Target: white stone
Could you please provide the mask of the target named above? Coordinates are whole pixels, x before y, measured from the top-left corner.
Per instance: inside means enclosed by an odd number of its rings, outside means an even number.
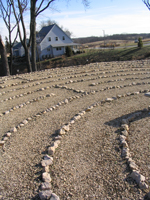
[[[53,146],[54,147],[49,147],[48,150],[48,154],[50,155],[54,155],[55,151],[55,147]]]
[[[63,129],[68,132],[69,130],[69,125],[63,125],[62,128]]]
[[[9,131],[12,132],[17,132],[17,131],[16,127],[14,127]]]
[[[68,103],[68,99],[65,99],[64,102],[66,105]]]
[[[5,111],[4,115],[5,113],[5,115],[9,114],[9,111]]]
[[[27,120],[22,120],[24,121],[21,123],[26,124],[29,122]]]
[[[58,130],[58,134],[60,135],[64,135],[66,133],[64,129],[62,128]]]
[[[9,132],[5,134],[8,136],[6,137],[10,137],[11,135],[11,133]]]
[[[49,172],[49,166],[44,166],[42,170],[42,172]]]

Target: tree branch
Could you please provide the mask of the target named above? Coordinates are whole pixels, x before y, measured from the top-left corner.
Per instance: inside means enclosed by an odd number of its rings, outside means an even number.
[[[149,10],[150,10],[150,4],[149,0],[145,1],[147,0],[142,0]]]
[[[38,8],[38,12],[36,12],[36,17],[42,12],[48,8],[51,3],[55,1],[56,0],[51,0],[51,2],[50,0],[44,8],[40,10]],[[44,0],[42,0],[42,1],[43,1]]]

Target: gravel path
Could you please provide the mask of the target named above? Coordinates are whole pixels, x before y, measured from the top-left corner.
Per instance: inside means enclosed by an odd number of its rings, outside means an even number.
[[[133,159],[146,179],[146,184],[150,187],[150,152],[149,113],[148,109],[149,103],[149,99],[143,95],[149,90],[149,81],[150,61],[144,61],[97,63],[84,66],[62,68],[58,69],[46,70],[41,72],[1,78],[0,83],[0,121],[2,125],[0,128],[0,140],[2,140],[0,150],[0,199],[7,200],[40,199],[39,195],[40,187],[43,182],[41,161],[46,154],[49,147],[52,143],[57,130],[58,130],[65,124],[69,123],[79,112],[84,111],[90,106],[98,103],[71,125],[69,131],[62,138],[58,148],[53,156],[53,163],[50,167],[51,185],[51,190],[63,200],[70,199],[72,200],[95,199],[103,200],[108,199],[141,200],[148,199],[149,189],[140,189],[135,180],[130,177],[131,171],[126,161],[121,156],[121,148],[119,140],[121,120],[141,110],[142,114],[130,123],[130,127],[128,141],[129,148]],[[116,97],[107,102],[105,100],[112,97]],[[19,96],[13,99],[8,98],[18,95]],[[16,132],[10,129],[16,127]],[[90,86],[93,82],[96,85]],[[137,76],[133,73],[139,73]],[[99,77],[104,75],[108,77]],[[111,82],[114,79],[118,81]],[[7,135],[11,132],[10,137]],[[2,146],[3,141],[6,143]],[[121,80],[127,78],[129,80]],[[20,108],[16,108],[19,104]],[[96,84],[100,82],[104,83]]]

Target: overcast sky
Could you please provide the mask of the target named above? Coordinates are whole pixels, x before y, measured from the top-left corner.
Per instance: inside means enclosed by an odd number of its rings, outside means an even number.
[[[56,0],[53,5],[53,9],[48,9],[44,12],[39,15],[37,19],[37,29],[40,30],[40,23],[49,19],[57,21],[59,25],[70,30],[73,34],[73,37],[101,36],[103,36],[103,29],[106,35],[109,35],[125,33],[150,33],[150,12],[142,0],[125,0],[127,1],[119,0],[91,0],[89,7],[86,9],[82,3],[82,0]],[[0,33],[3,38],[8,35],[4,24],[1,18],[0,20]],[[27,26],[29,29],[29,18],[27,14],[24,18]]]

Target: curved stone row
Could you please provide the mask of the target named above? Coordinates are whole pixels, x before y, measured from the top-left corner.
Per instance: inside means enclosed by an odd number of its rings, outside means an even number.
[[[24,108],[22,107],[29,105],[31,103],[33,103],[44,99],[48,97],[55,96],[55,95],[56,94],[52,93],[50,94],[49,94],[41,96],[38,97],[27,101],[18,105],[14,106],[8,110],[2,113],[0,113],[0,116],[9,114],[9,113],[14,111],[20,108]]]
[[[131,171],[132,171],[129,177],[133,178],[141,189],[148,189],[149,186],[146,183],[146,178],[141,174],[139,169],[134,160],[132,159],[128,143],[127,143],[129,135],[129,130],[130,124],[134,119],[142,114],[142,112],[138,112],[136,113],[131,115],[127,118],[126,119],[122,119],[121,129],[121,133],[119,137],[120,141],[121,148],[121,154],[122,158],[126,160],[126,162],[128,165]]]
[[[33,120],[33,119],[41,116],[41,115],[46,113],[57,109],[61,106],[67,104],[75,99],[78,99],[84,96],[82,95],[78,96],[78,95],[70,97],[69,98],[59,102],[59,103],[55,105],[45,109],[45,110],[42,111],[37,113],[38,114],[32,115],[34,116],[29,117],[21,122],[16,126],[12,128],[8,131],[6,132],[8,133],[5,133],[1,141],[0,142],[0,146],[3,146],[7,140],[8,140],[12,133],[18,132],[16,131],[21,128],[22,127],[23,127],[27,124],[28,124],[29,121]]]
[[[55,153],[55,151],[58,147],[61,142],[62,136],[69,132],[70,128],[72,125],[73,124],[88,112],[89,112],[95,107],[101,105],[105,104],[103,103],[111,102],[118,99],[122,97],[128,96],[130,95],[123,94],[125,95],[120,95],[116,97],[109,98],[105,98],[107,99],[95,103],[90,106],[84,110],[75,115],[73,118],[71,118],[69,122],[63,125],[60,129],[55,132],[55,137],[54,135],[53,141],[50,145],[47,150],[47,154],[46,154],[41,162],[41,165],[43,169],[42,172],[42,179],[43,181],[40,188],[39,195],[40,199],[43,200],[49,199],[52,200],[52,188],[51,184],[52,178],[51,180],[49,166],[53,164],[53,157]],[[140,175],[141,180],[140,184],[146,187],[147,189],[147,186],[145,182],[143,181],[144,179],[142,175]],[[55,197],[54,200],[59,200],[59,197],[55,194],[54,193]],[[122,126],[123,129],[125,126],[125,120],[121,121],[124,123]],[[133,165],[133,163],[130,164]],[[136,176],[135,173],[134,176]],[[137,94],[139,94],[138,92]]]
[[[123,72],[134,71],[150,71],[150,69],[134,69],[128,70],[130,69],[123,69],[125,70],[120,70],[102,72],[93,74],[88,74],[88,72],[86,72],[86,74],[81,75],[78,77],[89,76],[98,75],[102,74],[113,73]],[[50,78],[54,78],[54,76],[50,75],[51,76],[41,78],[39,79],[29,79],[23,80],[19,82],[18,83],[14,83],[7,85],[1,85],[0,88],[4,88],[12,86],[14,86],[25,83],[36,81],[44,80]],[[76,75],[72,75],[74,76],[63,77],[62,80],[65,79],[73,78],[77,78],[78,76]],[[21,77],[17,77],[15,76],[11,78],[15,79],[17,78],[21,78],[23,79],[23,77],[19,76]],[[61,74],[59,75],[55,76],[58,77],[65,75],[63,74]],[[103,69],[99,69],[99,71],[103,71]],[[55,81],[57,80],[53,80],[50,82]],[[62,79],[57,79],[60,80]],[[49,71],[48,73],[50,73]],[[10,91],[12,91],[11,89]],[[80,75],[80,72],[79,73]],[[34,84],[33,85],[34,87]]]
[[[60,88],[63,89],[72,90],[73,92],[87,94],[95,94],[97,92],[101,92],[106,90],[119,88],[128,87],[140,85],[143,85],[150,84],[150,82],[140,82],[142,83],[138,82],[139,83],[131,82],[133,83],[117,86],[111,86],[103,88],[98,90],[86,91],[76,89],[65,86],[57,85],[53,86],[56,88]],[[147,92],[147,91],[148,90],[144,91]],[[122,81],[124,81],[123,79]],[[119,80],[120,82],[120,79]]]
[[[10,100],[11,100],[22,97],[27,95],[32,94],[36,92],[42,91],[52,88],[52,86],[45,86],[47,87],[40,88],[33,91],[29,91],[22,94],[17,95],[10,97],[9,97],[5,99],[0,101],[0,103]]]

